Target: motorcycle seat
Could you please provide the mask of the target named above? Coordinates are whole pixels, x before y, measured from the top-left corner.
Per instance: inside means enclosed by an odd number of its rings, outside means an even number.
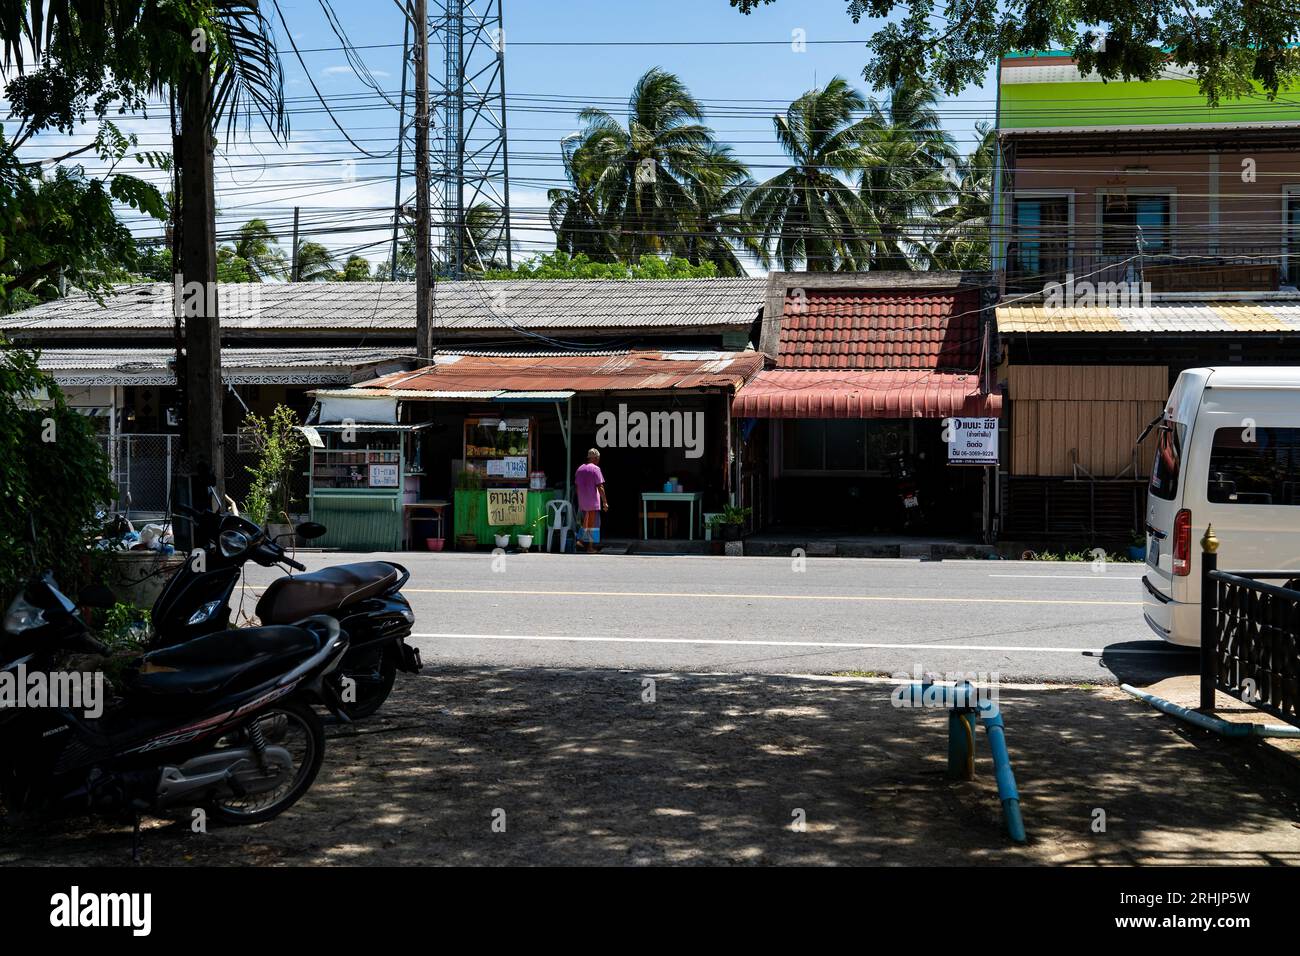
[[[314,614],[328,613],[385,592],[401,579],[401,569],[389,562],[373,561],[334,566],[321,571],[278,578],[267,587],[256,607],[256,614],[263,625],[286,624]]]
[[[239,629],[205,635],[183,643],[146,653],[127,672],[127,686],[134,694],[171,701],[206,696],[243,686],[252,687],[290,669],[296,663],[304,660],[320,648],[320,635],[308,627],[275,626]]]

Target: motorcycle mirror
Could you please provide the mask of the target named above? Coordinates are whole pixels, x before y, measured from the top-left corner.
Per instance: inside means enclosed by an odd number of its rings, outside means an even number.
[[[327,532],[327,528],[323,525],[318,523],[317,522],[304,522],[296,526],[295,533],[300,537],[306,539],[314,539],[322,536]]]
[[[108,587],[102,584],[89,584],[78,593],[78,603],[85,607],[104,609],[113,608],[117,602],[116,597]]]

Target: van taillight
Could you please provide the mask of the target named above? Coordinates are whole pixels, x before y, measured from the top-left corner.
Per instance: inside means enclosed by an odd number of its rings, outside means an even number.
[[[1191,512],[1187,509],[1182,509],[1177,514],[1174,522],[1173,535],[1173,548],[1172,569],[1174,575],[1185,576],[1189,574],[1191,567]]]

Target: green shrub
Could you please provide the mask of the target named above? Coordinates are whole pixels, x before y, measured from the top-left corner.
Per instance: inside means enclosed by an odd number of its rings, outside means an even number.
[[[97,509],[115,497],[107,455],[95,434],[91,420],[68,408],[63,394],[51,377],[38,369],[36,352],[16,348],[0,337],[0,508],[0,597],[6,605],[34,572],[52,568],[63,590],[73,595],[87,579],[88,533],[93,526]]]
[[[308,445],[300,430],[296,413],[287,406],[277,405],[270,416],[264,418],[252,413],[245,418],[245,426],[249,431],[259,458],[258,463],[247,468],[253,479],[244,503],[243,512],[252,522],[262,525],[283,515],[287,521],[293,505],[291,490],[293,471]]]

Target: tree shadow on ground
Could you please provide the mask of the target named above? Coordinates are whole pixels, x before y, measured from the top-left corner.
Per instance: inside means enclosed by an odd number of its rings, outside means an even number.
[[[1000,697],[1031,843],[1019,847],[1006,836],[982,730],[975,782],[946,780],[946,717],[941,711],[894,708],[888,685],[768,676],[659,674],[621,671],[443,667],[401,682],[383,714],[353,729],[334,728],[321,774],[308,796],[281,818],[257,827],[192,833],[187,822],[154,824],[145,832],[143,862],[160,865],[664,864],[1289,863],[1300,861],[1296,798],[1230,754],[1209,753],[1175,731],[1170,721],[1114,691],[1004,691]],[[130,830],[80,821],[3,834],[0,864],[126,863],[130,853]],[[1099,810],[1105,813],[1105,832],[1095,832]]]

